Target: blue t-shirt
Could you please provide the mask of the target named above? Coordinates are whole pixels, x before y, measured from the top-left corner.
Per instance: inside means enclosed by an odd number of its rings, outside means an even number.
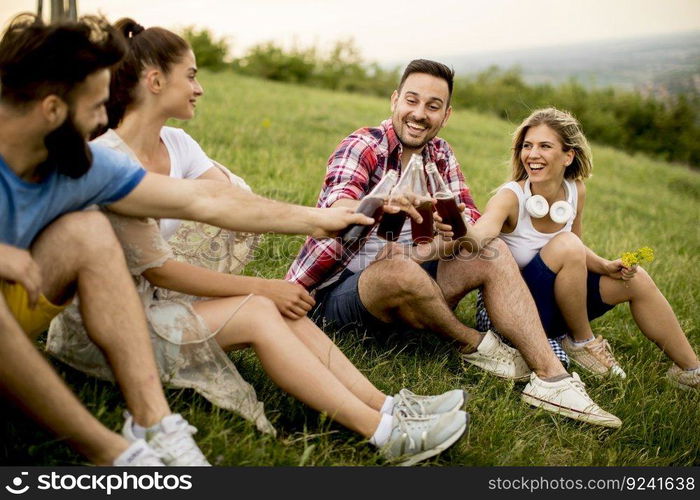
[[[29,247],[38,233],[55,219],[66,213],[81,210],[93,204],[108,204],[118,201],[130,193],[139,183],[147,173],[142,167],[123,154],[101,146],[90,144],[93,155],[93,163],[88,172],[80,178],[75,179],[53,172],[45,179],[38,183],[31,183],[23,180],[14,173],[0,155],[0,242],[25,249]]]

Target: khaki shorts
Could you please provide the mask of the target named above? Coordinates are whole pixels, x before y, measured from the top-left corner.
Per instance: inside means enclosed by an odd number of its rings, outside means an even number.
[[[68,303],[61,306],[53,305],[42,293],[37,303],[33,309],[29,307],[29,303],[28,295],[24,287],[17,283],[11,284],[5,281],[0,281],[0,290],[7,304],[10,311],[18,322],[22,329],[29,335],[33,337],[48,329],[51,320],[66,308]]]

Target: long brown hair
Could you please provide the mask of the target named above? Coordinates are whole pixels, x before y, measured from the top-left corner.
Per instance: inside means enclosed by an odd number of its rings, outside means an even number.
[[[186,40],[171,31],[158,27],[153,27],[146,29],[131,18],[123,18],[116,22],[114,26],[123,36],[129,47],[126,55],[119,64],[113,67],[110,88],[110,97],[107,104],[108,120],[108,127],[114,128],[121,122],[128,106],[132,104],[136,98],[136,89],[144,68],[148,65],[155,66],[167,74],[170,70],[172,65],[178,63],[190,48]]]

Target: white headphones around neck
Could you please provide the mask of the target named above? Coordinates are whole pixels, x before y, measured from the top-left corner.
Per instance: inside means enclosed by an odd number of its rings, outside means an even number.
[[[530,187],[530,180],[527,179],[524,186],[524,192],[527,198],[525,206],[529,215],[534,218],[541,218],[545,216],[549,213],[551,219],[558,224],[563,224],[569,222],[574,215],[574,208],[568,201],[570,197],[570,192],[568,184],[565,180],[564,185],[566,200],[561,200],[554,203],[550,207],[546,199],[540,195],[532,195]]]

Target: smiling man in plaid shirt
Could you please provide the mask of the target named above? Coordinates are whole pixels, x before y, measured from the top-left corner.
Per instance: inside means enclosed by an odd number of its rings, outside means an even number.
[[[317,305],[311,315],[318,321],[337,325],[356,324],[371,331],[400,328],[409,333],[417,329],[427,329],[457,342],[459,353],[464,360],[500,377],[520,380],[531,379],[523,394],[537,393],[541,407],[604,426],[589,414],[600,410],[573,380],[549,347],[533,300],[507,247],[497,238],[478,257],[461,248],[459,242],[436,236],[434,243],[411,246],[410,220],[406,221],[397,243],[387,243],[372,232],[363,247],[356,254],[343,249],[338,241],[308,239],[287,274],[287,279],[316,292]],[[318,203],[319,207],[342,206],[354,208],[389,169],[400,171],[413,154],[421,154],[425,163],[432,161],[452,191],[458,195],[466,222],[472,225],[480,216],[449,143],[435,136],[450,118],[453,71],[444,65],[433,61],[415,60],[405,70],[398,89],[391,96],[392,116],[377,127],[357,130],[341,142],[329,159],[327,172]],[[489,330],[484,334],[464,325],[452,311],[466,294],[480,286],[494,324],[519,350],[507,346]],[[397,212],[399,207],[384,207],[388,212]],[[410,205],[405,210],[418,217]]]

